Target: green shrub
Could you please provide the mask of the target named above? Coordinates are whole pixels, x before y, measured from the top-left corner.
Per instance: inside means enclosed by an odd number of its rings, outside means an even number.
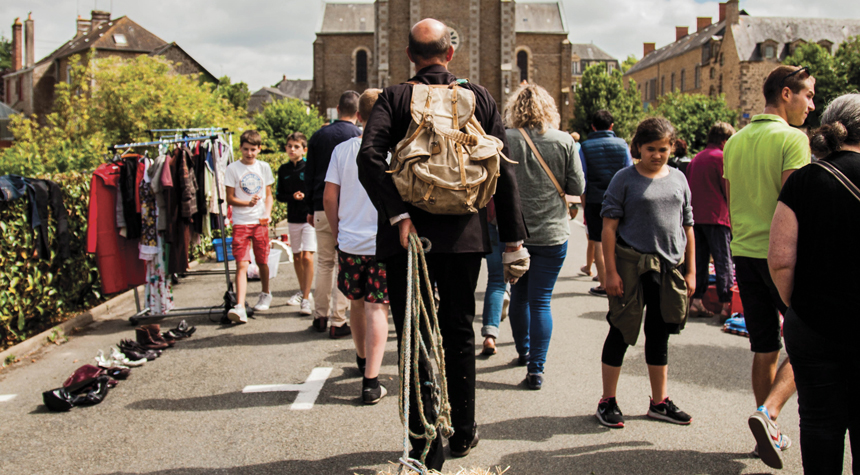
[[[73,313],[92,307],[104,299],[101,290],[101,283],[94,255],[86,253],[86,239],[90,184],[91,176],[87,174],[70,174],[45,176],[61,185],[66,210],[69,214],[70,258],[62,262],[57,256],[56,224],[53,219],[49,220],[49,234],[51,242],[51,254],[49,259],[34,258],[35,238],[34,231],[27,217],[29,201],[26,197],[10,202],[0,202],[0,229],[2,233],[0,240],[0,297],[0,348],[8,347],[68,319]]]

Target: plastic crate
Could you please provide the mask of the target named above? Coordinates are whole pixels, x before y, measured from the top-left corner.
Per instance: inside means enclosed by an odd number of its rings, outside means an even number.
[[[224,256],[222,248],[222,241],[219,237],[213,240],[213,246],[215,250],[218,263],[224,261]],[[228,261],[233,261],[234,257],[232,251],[232,244],[233,238],[229,236],[226,240],[227,246],[227,257]]]

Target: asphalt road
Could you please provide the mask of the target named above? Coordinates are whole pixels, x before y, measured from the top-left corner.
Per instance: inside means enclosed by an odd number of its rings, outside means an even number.
[[[381,376],[390,394],[376,406],[363,406],[360,401],[360,378],[354,362],[354,348],[350,339],[332,340],[310,328],[310,319],[284,303],[298,288],[291,265],[283,264],[273,284],[274,307],[244,326],[221,327],[200,316],[186,319],[199,330],[190,340],[181,341],[160,358],[137,369],[97,406],[53,414],[42,405],[41,392],[59,386],[80,365],[93,362],[96,351],[135,335],[126,318],[132,309],[119,308],[117,318],[101,321],[70,338],[69,343],[51,347],[0,374],[0,474],[117,474],[130,473],[180,475],[219,473],[258,474],[371,474],[390,469],[402,452],[402,429],[398,418],[396,344],[392,324]],[[716,321],[691,320],[681,335],[670,338],[669,394],[677,404],[693,416],[693,425],[682,427],[645,418],[650,393],[641,342],[628,350],[617,396],[628,426],[620,431],[600,427],[593,415],[601,392],[600,353],[607,330],[605,299],[587,295],[592,279],[577,275],[586,251],[582,225],[573,222],[569,253],[553,297],[554,329],[542,391],[528,391],[522,384],[526,369],[512,365],[516,356],[508,322],[503,322],[498,355],[478,358],[477,414],[482,440],[467,458],[449,460],[444,468],[454,474],[460,467],[510,467],[508,474],[736,474],[775,473],[751,455],[754,443],[746,422],[755,407],[748,378],[752,358],[746,338],[722,333]],[[224,277],[190,276],[174,289],[178,306],[218,305],[224,290]],[[303,384],[315,368],[333,368],[310,410],[293,410],[297,391],[242,393],[248,385]],[[796,445],[786,452],[786,474],[802,473],[796,399],[790,399],[778,421]],[[165,328],[176,326],[179,317],[162,321]],[[260,283],[251,283],[253,303]],[[483,291],[476,294],[480,313]],[[474,323],[477,335],[480,331],[480,315]],[[850,473],[850,459],[846,454],[845,471]],[[220,268],[212,263],[201,268]]]

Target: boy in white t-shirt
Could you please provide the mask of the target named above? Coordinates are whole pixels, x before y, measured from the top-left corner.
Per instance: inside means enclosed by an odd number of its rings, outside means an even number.
[[[256,159],[262,143],[261,135],[256,130],[248,130],[241,135],[240,142],[241,160],[230,164],[226,170],[225,179],[227,203],[232,206],[233,236],[232,251],[237,263],[236,279],[237,295],[237,306],[228,311],[228,317],[232,322],[247,323],[245,300],[247,288],[247,272],[250,261],[249,244],[252,244],[256,262],[259,267],[262,287],[262,292],[254,309],[259,311],[268,310],[273,299],[269,291],[269,270],[268,266],[269,244],[268,225],[270,221],[273,199],[271,186],[275,181],[269,164]]]
[[[377,211],[358,179],[356,160],[361,143],[361,137],[356,137],[340,144],[334,149],[325,179],[326,183],[323,200],[325,212],[338,248],[338,289],[351,301],[350,318],[358,365],[363,374],[362,399],[365,404],[375,404],[387,394],[386,388],[379,383],[378,378],[388,333],[388,313],[389,305],[385,264],[376,260]],[[360,96],[358,116],[361,122],[366,122],[381,89],[368,89]]]

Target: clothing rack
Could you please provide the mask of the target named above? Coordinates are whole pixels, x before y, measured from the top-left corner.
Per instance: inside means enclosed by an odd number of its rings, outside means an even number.
[[[128,319],[133,326],[144,320],[160,320],[167,317],[180,316],[211,315],[213,310],[226,311],[227,299],[225,294],[225,303],[217,306],[176,308],[161,314],[152,314],[150,308],[142,308],[137,286],[134,286],[134,294],[137,313]],[[220,213],[222,204],[225,198],[220,195],[220,182],[217,170],[215,170],[215,189],[218,202],[219,216],[217,222],[220,233],[224,242],[224,271],[227,287],[227,294],[233,294],[233,288],[227,254],[224,223]],[[212,134],[190,138],[178,139],[113,145],[107,148],[111,150],[157,146],[196,141],[213,140],[219,138],[222,134]],[[208,128],[196,130],[222,130],[222,133],[226,133],[227,128]],[[155,130],[149,132],[180,131],[171,129]]]
[[[199,133],[203,133],[208,132],[213,133],[218,132],[222,134],[224,133],[228,133],[228,129],[220,127],[208,127],[206,128],[194,128],[172,129],[151,129],[147,130],[147,131],[152,139],[156,133],[172,132],[177,133],[175,132],[186,133],[183,135],[188,136],[187,132]]]

